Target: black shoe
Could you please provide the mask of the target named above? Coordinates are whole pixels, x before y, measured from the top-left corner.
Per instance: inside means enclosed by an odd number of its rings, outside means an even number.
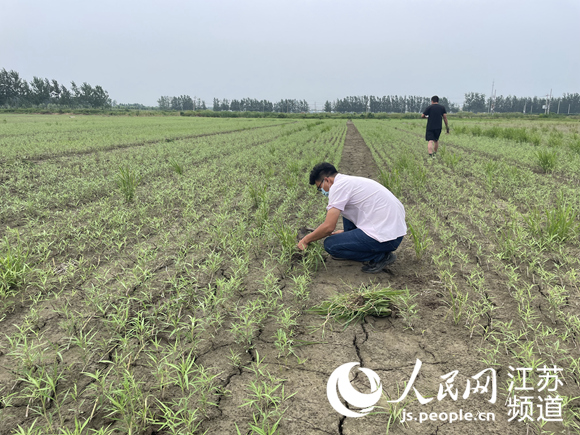
[[[382,271],[385,267],[395,262],[397,257],[393,252],[389,252],[381,261],[377,262],[370,262],[366,265],[361,268],[362,272],[369,273],[378,273]]]

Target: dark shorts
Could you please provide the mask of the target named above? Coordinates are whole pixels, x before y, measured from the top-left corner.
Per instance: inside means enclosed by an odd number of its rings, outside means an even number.
[[[436,130],[426,130],[425,140],[428,141],[438,141],[441,133],[442,129],[438,129]]]

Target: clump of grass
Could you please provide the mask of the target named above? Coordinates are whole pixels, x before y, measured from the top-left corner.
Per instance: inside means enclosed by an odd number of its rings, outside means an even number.
[[[563,141],[561,136],[557,134],[551,134],[548,139],[547,144],[549,147],[554,148],[560,147],[562,145]]]
[[[175,159],[171,159],[169,162],[169,163],[175,172],[179,175],[183,175],[183,165],[182,165]]]
[[[425,252],[433,243],[432,239],[428,237],[428,230],[423,223],[418,223],[414,226],[410,223],[408,223],[408,228],[413,242],[416,255],[417,259],[420,260]]]
[[[579,226],[577,222],[577,213],[573,210],[572,206],[566,203],[560,193],[556,206],[545,211],[545,220],[542,219],[542,213],[537,207],[531,210],[528,217],[525,220],[531,233],[538,238],[543,238],[550,241],[563,242],[574,236]]]
[[[534,154],[536,154],[537,160],[539,165],[546,174],[553,171],[556,165],[557,161],[558,153],[554,150],[539,150]]]
[[[402,170],[406,170],[411,168],[414,167],[415,163],[412,157],[405,153],[401,153],[397,158],[395,164],[396,168]]]
[[[125,198],[128,203],[132,202],[134,198],[136,189],[142,179],[142,177],[135,172],[132,168],[126,166],[124,167],[120,167],[117,176],[117,184]]]
[[[406,329],[408,328],[413,330],[419,320],[417,309],[417,303],[415,302],[416,294],[411,294],[407,288],[399,294],[393,297],[392,298],[392,303],[396,309],[397,317],[400,317],[406,325]]]
[[[577,214],[570,205],[560,202],[555,208],[546,211],[546,232],[548,236],[562,242],[568,239],[574,233],[578,226],[577,221]]]
[[[440,154],[443,161],[446,165],[453,169],[454,169],[461,159],[461,156],[457,155],[453,152],[448,151],[446,146],[442,146],[440,149]]]
[[[251,185],[248,187],[248,191],[253,207],[258,208],[260,204],[264,202],[266,197],[266,185],[257,184],[255,185]]]
[[[379,182],[395,195],[396,197],[400,197],[401,193],[401,183],[398,169],[394,169],[390,172],[380,169],[379,172]]]
[[[580,139],[579,139],[569,142],[569,147],[571,151],[576,153],[580,154]]]
[[[19,285],[25,280],[26,276],[30,271],[30,267],[27,263],[28,259],[28,250],[23,249],[18,243],[18,247],[11,247],[7,237],[5,235],[5,253],[0,255],[0,300],[14,294]]]
[[[541,142],[541,137],[540,135],[536,133],[532,133],[530,136],[530,142],[535,146],[539,146]]]
[[[369,288],[362,286],[356,291],[344,294],[337,295],[330,300],[312,308],[308,311],[327,317],[325,323],[332,319],[338,321],[342,321],[345,328],[353,322],[360,322],[368,315],[379,317],[387,317],[391,315],[391,308],[394,298],[402,294],[403,290],[394,290],[390,288]]]

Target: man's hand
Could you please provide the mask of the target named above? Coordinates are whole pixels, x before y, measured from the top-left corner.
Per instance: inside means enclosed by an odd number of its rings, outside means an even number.
[[[446,129],[446,134],[449,134],[450,132],[450,130],[448,126]]]
[[[308,245],[308,243],[304,241],[305,237],[298,242],[297,246],[299,250],[304,251]]]

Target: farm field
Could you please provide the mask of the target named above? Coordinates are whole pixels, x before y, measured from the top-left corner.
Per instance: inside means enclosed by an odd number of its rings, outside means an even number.
[[[325,120],[3,115],[0,121],[0,434],[368,434],[459,434],[469,430],[476,434],[580,433],[580,124],[578,120],[526,119],[450,119],[451,135],[442,135],[437,159],[427,160],[423,120]],[[388,187],[405,204],[409,232],[397,252],[398,260],[379,275],[362,274],[359,263],[333,261],[316,242],[302,255],[295,249],[297,229],[322,223],[327,200],[307,182],[311,167],[323,160],[335,164],[340,172],[373,178]],[[330,407],[326,383],[335,369],[351,361],[375,372],[381,378],[383,395],[369,416],[346,418]],[[488,421],[400,420],[423,413],[459,413],[484,414]],[[362,372],[353,369],[353,384],[366,394],[372,389]],[[392,310],[391,317],[372,316],[378,295]],[[414,390],[406,391],[418,360],[422,363],[413,385],[430,403],[420,404]],[[497,399],[483,385],[494,369]],[[351,322],[322,311],[343,306]]]

